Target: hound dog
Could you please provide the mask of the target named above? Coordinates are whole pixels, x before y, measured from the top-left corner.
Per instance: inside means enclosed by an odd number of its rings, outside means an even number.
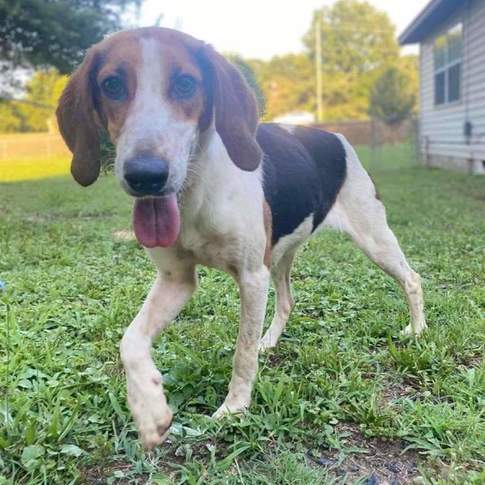
[[[259,123],[254,95],[237,69],[205,43],[179,32],[162,28],[144,28],[115,34],[91,48],[79,68],[73,74],[60,99],[57,114],[60,131],[73,155],[71,170],[74,179],[85,187],[96,180],[100,171],[100,134],[104,129],[116,146],[115,174],[124,190],[134,198],[133,224],[135,235],[157,268],[157,276],[143,306],[123,336],[120,347],[127,380],[128,402],[144,446],[150,448],[164,441],[173,418],[162,388],[162,378],[150,355],[153,338],[175,318],[196,289],[196,264],[222,269],[234,277],[241,292],[240,326],[227,398],[214,416],[218,418],[248,408],[258,365],[258,351],[274,347],[286,325],[293,303],[290,285],[290,270],[296,251],[313,233],[325,227],[346,231],[367,256],[398,282],[407,296],[411,317],[406,333],[418,335],[426,327],[420,278],[411,268],[386,220],[385,208],[377,195],[373,182],[360,163],[354,150],[343,136],[308,127],[292,127],[271,123]],[[261,339],[270,277],[276,288],[276,310],[270,327]]]

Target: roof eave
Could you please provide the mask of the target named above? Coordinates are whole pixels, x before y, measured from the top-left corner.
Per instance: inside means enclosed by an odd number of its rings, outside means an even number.
[[[412,44],[420,42],[429,36],[430,32],[440,24],[446,20],[449,16],[463,5],[463,2],[459,0],[431,0],[420,13],[402,33],[398,38],[398,40],[401,45]]]

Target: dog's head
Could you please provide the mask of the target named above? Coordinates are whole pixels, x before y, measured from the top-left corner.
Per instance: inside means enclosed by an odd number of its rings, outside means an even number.
[[[217,132],[234,164],[244,171],[254,171],[260,164],[262,153],[255,139],[258,116],[254,95],[237,69],[209,46],[202,42],[180,32],[161,28],[144,28],[115,34],[90,49],[81,65],[71,77],[60,99],[57,114],[60,131],[73,155],[71,172],[77,182],[85,186],[92,184],[98,177],[100,170],[100,133],[105,130],[116,147],[115,173],[126,191],[137,198],[155,197],[151,205],[164,204],[169,196],[175,197],[183,186],[188,172],[188,166],[203,134]],[[146,239],[143,244],[148,246],[163,245],[167,242]],[[145,223],[154,210],[144,206]],[[165,205],[158,211],[173,209],[173,199],[170,206]]]
[[[232,161],[243,170],[252,171],[260,164],[261,152],[255,140],[255,133],[258,119],[256,102],[250,89],[236,68],[206,44],[180,32],[159,28],[144,28],[115,34],[90,49],[81,65],[72,76],[60,99],[57,114],[60,131],[73,154],[72,175],[82,185],[89,185],[98,178],[100,167],[100,132],[105,128],[116,147],[116,172],[124,188],[133,195],[161,195],[179,190],[184,180],[191,153],[198,141],[199,135],[214,126],[221,138]]]

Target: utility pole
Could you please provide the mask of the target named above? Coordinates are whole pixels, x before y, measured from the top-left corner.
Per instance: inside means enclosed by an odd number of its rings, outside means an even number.
[[[319,123],[323,121],[323,110],[322,97],[323,93],[322,74],[322,60],[321,37],[321,25],[318,13],[315,24],[315,58],[316,80],[316,87],[317,109],[317,122]]]

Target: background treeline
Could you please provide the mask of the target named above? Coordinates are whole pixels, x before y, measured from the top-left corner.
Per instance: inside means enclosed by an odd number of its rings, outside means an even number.
[[[399,122],[409,116],[415,108],[418,89],[418,61],[416,56],[401,56],[394,27],[386,13],[379,11],[365,1],[355,0],[340,0],[330,7],[324,7],[314,12],[312,22],[303,38],[303,52],[274,57],[268,61],[256,59],[244,59],[236,54],[228,56],[242,71],[256,92],[263,117],[268,120],[292,112],[301,111],[317,113],[316,89],[315,35],[320,35],[323,87],[323,121],[360,120],[375,117],[390,124]],[[50,58],[48,52],[39,57],[31,56],[29,49],[24,60],[37,68],[27,83],[21,101],[14,101],[0,97],[0,132],[47,131],[53,127],[53,114],[57,99],[66,81],[65,73],[69,72],[73,66],[68,55],[57,57],[55,48]],[[106,29],[115,31],[120,25],[116,12],[138,2],[112,1],[102,3],[105,9],[110,4],[111,23]],[[85,37],[73,38],[72,33],[70,37],[75,46],[65,42],[62,47],[78,61],[86,47]],[[83,2],[94,10],[90,13],[93,19],[104,13],[96,9],[100,2]],[[100,26],[97,32],[88,32],[94,43],[106,33]],[[84,3],[78,0],[59,2],[67,4]],[[58,11],[42,15],[60,15]],[[19,57],[23,54],[21,49],[14,54]]]
[[[58,71],[54,68],[36,71],[27,83],[24,96],[18,101],[6,100],[0,101],[0,132],[42,132],[55,130],[53,114],[59,97],[68,79],[67,75],[60,75]]]
[[[48,131],[49,127],[53,127],[53,115],[59,94],[66,82],[65,75],[69,74],[81,60],[87,48],[99,41],[108,33],[127,27],[126,19],[131,17],[143,0],[0,0],[0,132]]]
[[[339,0],[331,7],[324,7],[314,12],[312,23],[303,39],[304,52],[275,57],[268,62],[253,60],[247,61],[254,71],[265,97],[265,116],[269,119],[293,111],[307,111],[315,113],[317,108],[315,82],[315,34],[320,35],[322,48],[323,114],[325,121],[355,120],[367,119],[371,113],[377,116],[383,111],[376,96],[371,96],[376,87],[389,104],[383,110],[395,112],[395,118],[403,119],[414,109],[418,87],[418,56],[401,56],[394,27],[387,14],[376,9],[365,1],[353,0]],[[319,25],[318,33],[315,25]]]

